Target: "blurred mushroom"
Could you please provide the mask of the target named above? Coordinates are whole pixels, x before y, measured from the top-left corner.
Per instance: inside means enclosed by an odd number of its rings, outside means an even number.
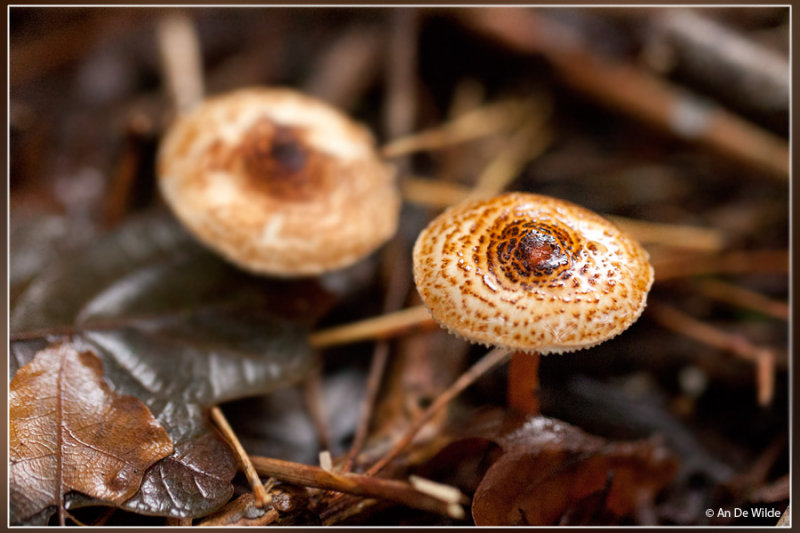
[[[504,347],[519,353],[512,360],[510,375],[514,372],[514,361],[537,358],[535,354],[562,353],[591,347],[621,333],[639,317],[645,306],[647,294],[653,282],[653,272],[645,249],[610,222],[586,209],[565,201],[529,193],[509,193],[489,199],[467,202],[450,208],[432,222],[420,235],[414,247],[414,277],[419,293],[435,320],[454,334],[473,342]],[[534,358],[519,352],[530,352]]]
[[[327,104],[289,89],[275,88],[249,88],[210,98],[177,120],[163,139],[158,160],[158,178],[162,194],[173,211],[198,239],[244,269],[258,273],[282,276],[314,275],[348,266],[369,254],[394,234],[401,202],[395,185],[394,171],[377,156],[373,137],[365,128]]]

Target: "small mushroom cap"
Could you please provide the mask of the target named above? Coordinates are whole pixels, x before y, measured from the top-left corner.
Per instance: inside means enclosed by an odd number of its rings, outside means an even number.
[[[435,319],[452,332],[473,342],[501,346],[518,351],[546,353],[562,353],[590,347],[618,335],[638,318],[645,307],[647,294],[653,282],[653,273],[646,250],[609,221],[586,209],[566,201],[529,193],[508,193],[491,199],[472,201],[450,208],[430,223],[417,239],[413,253],[415,282],[420,295]]]
[[[280,276],[313,275],[347,266],[369,254],[394,234],[401,204],[393,168],[385,164],[377,154],[373,137],[366,129],[331,106],[287,88],[248,88],[210,98],[193,111],[177,120],[162,141],[158,161],[158,180],[163,197],[185,226],[202,242],[246,270]]]

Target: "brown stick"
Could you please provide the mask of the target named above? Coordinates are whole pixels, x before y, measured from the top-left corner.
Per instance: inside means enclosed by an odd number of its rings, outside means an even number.
[[[322,99],[340,109],[346,110],[351,109],[370,84],[374,83],[380,68],[382,55],[381,48],[383,37],[379,27],[359,25],[345,31],[321,51],[313,65],[308,69],[309,74],[303,86],[303,92]]]
[[[204,85],[201,54],[199,40],[196,29],[191,18],[185,13],[177,11],[167,13],[158,23],[158,41],[162,64],[162,70],[165,77],[170,99],[177,114],[185,113],[195,107],[203,98],[205,90]]]
[[[761,44],[750,35],[741,34],[716,20],[702,14],[700,9],[643,10],[651,13],[652,31],[647,33],[659,49],[666,50],[671,59],[667,68],[679,65],[682,72],[689,72],[693,79],[702,79],[704,86],[725,91],[727,97],[748,108],[773,113],[787,113],[790,100],[788,58],[779,52]]]
[[[251,457],[256,469],[261,475],[270,476],[288,483],[336,491],[371,498],[393,501],[414,508],[437,513],[455,518],[463,518],[464,512],[460,504],[466,503],[466,498],[462,495],[455,501],[447,501],[416,489],[409,483],[356,474],[330,472],[318,467],[258,456]]]
[[[745,120],[711,103],[701,103],[678,88],[640,69],[604,58],[592,52],[579,33],[534,10],[528,9],[468,9],[462,11],[463,17],[472,27],[488,34],[510,47],[523,52],[543,55],[556,69],[565,83],[603,103],[670,133],[709,147],[727,156],[756,167],[784,180],[789,178],[789,149],[786,141]]]
[[[769,316],[788,321],[790,310],[786,303],[770,299],[759,293],[733,284],[711,279],[705,279],[697,281],[696,286],[699,292],[711,298],[738,306],[757,311]]]
[[[343,468],[344,473],[350,471],[355,461],[355,459],[363,448],[365,442],[368,434],[369,426],[378,392],[380,382],[388,361],[389,349],[389,345],[387,341],[381,341],[375,347],[367,381],[365,397],[362,408],[361,422],[357,429],[351,446],[348,452],[345,464]]]
[[[489,104],[468,112],[453,120],[437,127],[391,141],[381,148],[381,152],[384,157],[391,158],[410,154],[421,151],[438,149],[486,136],[506,128],[515,123],[528,104],[515,100],[504,100]]]
[[[411,442],[418,431],[443,407],[470,385],[493,368],[509,358],[510,354],[505,348],[495,348],[489,352],[463,374],[430,405],[411,425],[401,439],[396,442],[392,449],[379,460],[367,471],[367,475],[375,475],[393,459]]]
[[[535,114],[528,112],[524,122],[509,138],[505,147],[489,164],[480,174],[469,196],[473,198],[491,197],[502,192],[520,173],[526,164],[544,152],[552,140],[552,134],[545,126],[550,114],[551,106],[547,104],[545,112]]]
[[[650,304],[647,310],[649,315],[662,325],[672,330],[702,343],[731,353],[737,357],[750,362],[756,366],[756,379],[758,403],[762,405],[769,405],[774,395],[775,365],[775,354],[771,349],[754,345],[744,337],[726,332],[702,322],[671,306],[664,304]]]
[[[395,138],[406,135],[413,130],[416,121],[417,93],[417,73],[419,17],[417,11],[412,8],[396,9],[389,10],[390,26],[384,59],[385,63],[385,77],[387,89],[385,104],[382,109],[386,135],[390,138]]]
[[[463,185],[453,182],[434,179],[426,179],[410,176],[405,178],[401,184],[401,190],[404,200],[423,206],[440,209],[463,201],[468,198],[471,189]]]
[[[673,257],[653,262],[656,281],[664,281],[670,279],[710,274],[779,273],[788,272],[789,258],[787,250],[757,250],[755,251],[734,251],[721,254],[712,254],[689,256]]]
[[[788,436],[785,434],[774,439],[756,458],[746,471],[735,478],[731,483],[739,490],[747,491],[754,487],[762,486],[768,479],[771,470],[777,461],[781,458],[788,443]]]
[[[368,319],[316,332],[310,336],[311,345],[315,348],[321,349],[337,345],[373,339],[381,339],[396,335],[405,331],[412,327],[425,324],[430,325],[434,324],[432,317],[425,306],[420,305]]]
[[[143,114],[134,114],[129,118],[126,128],[122,152],[114,168],[102,210],[102,221],[104,229],[111,229],[121,222],[129,209],[128,205],[142,162],[144,138],[153,131],[153,125],[148,117]]]
[[[257,506],[264,508],[270,501],[270,497],[264,488],[250,458],[244,449],[235,433],[232,429],[223,413],[219,407],[215,406],[210,409],[210,414],[212,419],[217,425],[232,446],[239,459],[245,474],[249,481],[256,499]]]
[[[714,228],[677,224],[660,223],[612,215],[606,215],[606,217],[637,240],[644,243],[650,243],[682,248],[712,252],[721,250],[725,243],[725,235],[721,230]]]
[[[322,407],[322,369],[317,366],[301,384],[302,388],[304,402],[313,424],[316,430],[319,444],[322,450],[326,450],[330,449],[331,438],[330,433]]]
[[[361,415],[352,443],[348,451],[342,471],[347,472],[351,470],[358,455],[365,445],[376,404],[381,383],[389,359],[390,347],[388,340],[381,340],[375,344],[373,351],[366,387],[365,395],[360,407]],[[410,273],[410,254],[406,242],[400,239],[394,239],[383,251],[381,259],[381,270],[386,281],[386,287],[382,311],[386,313],[396,311],[401,308],[413,283]]]

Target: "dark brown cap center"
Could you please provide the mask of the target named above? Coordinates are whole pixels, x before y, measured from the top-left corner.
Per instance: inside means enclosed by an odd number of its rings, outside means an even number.
[[[501,219],[491,238],[489,248],[489,264],[497,276],[501,274],[506,281],[524,286],[549,284],[568,268],[575,253],[575,242],[570,234],[557,226],[529,221]]]
[[[252,126],[245,135],[240,147],[244,170],[250,186],[282,200],[301,201],[310,199],[320,194],[320,190],[325,188],[325,173],[326,157],[308,145],[302,130],[273,123],[267,119],[263,119]]]
[[[563,248],[563,244],[558,241],[554,235],[533,231],[521,239],[518,250],[518,256],[521,261],[526,264],[527,270],[532,271],[544,271],[548,273],[567,263],[568,257],[567,253]]]
[[[292,131],[284,127],[279,127],[276,131],[272,141],[270,154],[275,163],[277,174],[294,174],[302,171],[306,163],[308,156],[305,147],[301,144]]]

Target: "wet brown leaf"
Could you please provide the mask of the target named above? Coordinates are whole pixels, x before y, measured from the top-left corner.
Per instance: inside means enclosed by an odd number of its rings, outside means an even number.
[[[596,522],[601,516],[604,523],[635,515],[647,507],[663,487],[671,481],[677,469],[676,460],[655,440],[628,442],[608,442],[601,438],[587,434],[575,427],[553,419],[537,416],[529,419],[520,428],[500,436],[497,440],[505,452],[489,469],[478,487],[473,500],[472,512],[476,525],[547,525]]]
[[[145,472],[152,464],[172,453],[173,445],[166,431],[159,425],[145,405],[133,396],[121,396],[112,391],[104,380],[101,361],[90,352],[80,352],[70,345],[65,343],[51,346],[39,352],[31,362],[19,369],[9,386],[10,444],[10,491],[12,523],[23,520],[51,506],[64,507],[64,494],[73,490],[113,504],[122,503],[137,492]]]
[[[155,210],[132,217],[115,230],[74,253],[60,255],[28,284],[13,306],[12,331],[19,337],[9,345],[9,368],[11,376],[58,336],[67,340],[80,352],[90,351],[102,361],[105,379],[117,393],[138,397],[167,432],[175,447],[172,455],[149,468],[137,493],[120,505],[124,509],[142,514],[189,518],[203,516],[225,504],[234,492],[231,482],[236,472],[236,459],[228,444],[218,435],[206,416],[207,407],[243,397],[267,394],[301,380],[317,360],[308,342],[308,327],[332,302],[332,297],[313,280],[285,281],[263,279],[240,272],[194,242],[169,214]],[[64,498],[67,510],[104,503],[72,493]],[[46,513],[24,523],[32,526],[50,519]]]

